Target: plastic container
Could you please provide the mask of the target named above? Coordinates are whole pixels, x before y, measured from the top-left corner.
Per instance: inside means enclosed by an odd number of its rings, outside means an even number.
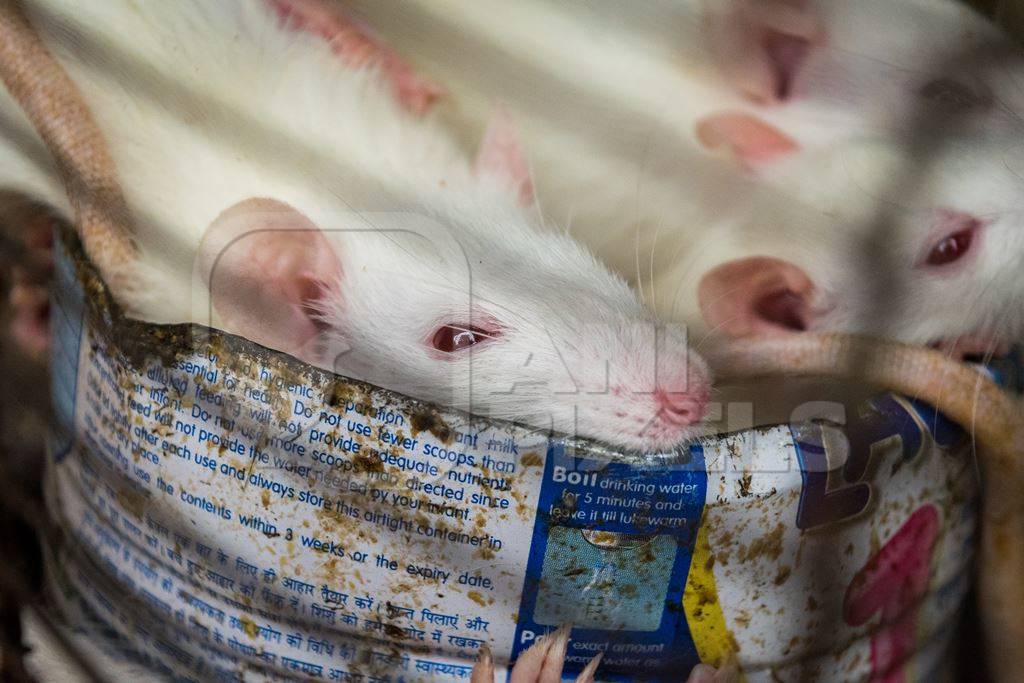
[[[843,428],[823,421],[749,428],[668,453],[629,457],[583,441],[558,439],[518,426],[473,418],[332,375],[236,337],[196,326],[151,326],[122,318],[70,239],[59,245],[53,372],[57,424],[47,476],[48,508],[66,533],[50,552],[56,594],[165,675],[184,680],[454,680],[468,677],[479,645],[487,642],[501,664],[565,621],[574,623],[567,676],[602,650],[601,680],[683,680],[693,663],[736,656],[748,681],[799,680],[929,680],[940,663],[968,587],[975,525],[976,479],[965,434],[924,406],[888,394],[857,401]],[[744,410],[738,402],[722,408],[731,421]]]

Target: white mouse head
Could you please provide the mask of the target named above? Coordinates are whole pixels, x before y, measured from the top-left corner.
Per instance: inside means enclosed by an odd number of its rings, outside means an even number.
[[[515,201],[496,197],[485,182],[469,193],[449,188],[431,207],[408,212],[361,214],[340,211],[319,225],[297,208],[271,199],[248,199],[229,208],[209,226],[196,265],[209,284],[212,304],[224,328],[317,365],[429,401],[470,409],[474,413],[521,421],[545,429],[599,439],[617,446],[645,450],[668,447],[695,435],[709,398],[709,374],[702,360],[688,349],[684,334],[659,326],[627,286],[566,235],[541,230]]]
[[[802,197],[806,204],[779,221],[778,245],[750,251],[710,270],[699,284],[704,321],[733,335],[788,332],[808,329],[859,332],[910,343],[939,345],[967,355],[997,352],[1024,331],[1024,280],[1019,276],[1024,262],[1024,146],[990,137],[943,141],[924,156],[890,141],[850,141],[818,167],[819,186]]]

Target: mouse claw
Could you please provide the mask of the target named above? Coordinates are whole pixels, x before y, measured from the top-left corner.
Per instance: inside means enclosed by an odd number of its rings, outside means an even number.
[[[575,680],[575,683],[594,683],[596,671],[603,657],[603,652],[598,652],[596,656],[590,660]]]
[[[551,635],[552,642],[546,656],[538,679],[539,683],[560,683],[572,627],[571,624],[564,624]]]
[[[494,683],[494,669],[493,658],[489,647],[486,643],[481,646],[475,663],[471,672],[470,683]]]
[[[46,286],[19,283],[12,287],[9,296],[9,303],[12,313],[9,324],[9,331],[16,345],[28,356],[37,362],[45,360],[49,347],[49,294]]]
[[[739,679],[738,674],[738,670],[734,662],[730,661],[719,668],[716,668],[710,665],[701,663],[695,666],[687,679],[686,683],[736,683]]]
[[[542,639],[536,642],[519,656],[511,670],[509,683],[560,683],[561,675],[572,627],[566,624]]]

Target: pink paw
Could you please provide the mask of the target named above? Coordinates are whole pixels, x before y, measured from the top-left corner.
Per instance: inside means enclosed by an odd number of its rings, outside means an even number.
[[[571,626],[565,625],[547,636],[536,641],[531,647],[521,654],[512,668],[509,679],[510,683],[560,683],[562,679],[562,671],[571,633]],[[481,650],[471,675],[470,683],[494,683],[494,668],[489,648],[485,646]],[[577,683],[592,683],[602,655],[598,654],[585,668],[576,679]]]
[[[510,683],[560,683],[571,632],[571,626],[563,626],[546,637],[537,641],[528,649],[519,656],[512,668],[509,679]],[[685,683],[735,683],[738,679],[736,668],[731,664],[718,669],[705,664],[698,664],[689,675]],[[472,671],[470,683],[494,683],[494,665],[489,648],[484,646],[481,650]],[[597,669],[602,657],[602,653],[598,653],[575,679],[576,683],[593,683]]]
[[[49,349],[49,282],[52,276],[52,221],[47,215],[37,217],[23,227],[24,241],[28,256],[26,262],[12,267],[12,282],[8,302],[11,312],[9,332],[14,341],[25,354],[36,360],[44,361]]]
[[[698,664],[691,672],[685,683],[735,683],[739,680],[737,671],[733,665],[727,665],[717,669],[707,664]]]
[[[20,284],[16,283],[11,289],[9,303],[12,309],[12,316],[10,322],[10,332],[14,341],[25,354],[36,360],[44,360],[49,349],[49,295],[46,286]]]

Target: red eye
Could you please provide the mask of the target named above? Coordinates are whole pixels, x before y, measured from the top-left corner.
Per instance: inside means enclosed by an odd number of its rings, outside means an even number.
[[[972,226],[966,229],[948,235],[939,241],[931,250],[926,260],[926,265],[937,266],[943,266],[959,260],[969,251],[973,241],[976,226]]]
[[[457,352],[492,339],[496,336],[494,332],[487,331],[470,325],[446,325],[439,328],[434,334],[431,342],[434,348],[445,353]]]

